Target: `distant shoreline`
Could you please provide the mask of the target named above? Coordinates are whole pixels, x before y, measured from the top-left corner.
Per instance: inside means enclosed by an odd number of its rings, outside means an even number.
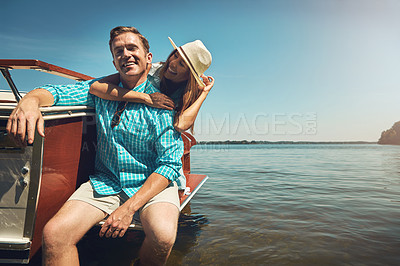
[[[244,140],[240,141],[231,141],[227,140],[229,141],[198,141],[197,144],[202,145],[221,145],[232,144],[236,145],[251,144],[377,144],[377,142],[359,141],[248,141]]]

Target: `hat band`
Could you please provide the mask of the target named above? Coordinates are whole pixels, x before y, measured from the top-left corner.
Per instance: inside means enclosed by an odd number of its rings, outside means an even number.
[[[188,63],[190,64],[190,68],[194,71],[197,76],[199,76],[199,75],[194,67],[191,62],[189,58],[186,54],[182,48],[183,47],[178,47],[179,50],[180,48],[180,50],[186,58]]]

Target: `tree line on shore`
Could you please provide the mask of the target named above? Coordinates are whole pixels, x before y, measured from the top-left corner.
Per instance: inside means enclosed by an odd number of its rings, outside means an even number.
[[[384,130],[381,134],[381,136],[377,142],[353,141],[343,142],[331,141],[333,142],[319,141],[315,142],[307,141],[259,141],[237,140],[215,141],[199,141],[198,144],[208,145],[223,144],[282,144],[376,144],[376,143],[384,145],[400,145],[400,121],[399,121],[394,123],[394,124],[390,129]]]

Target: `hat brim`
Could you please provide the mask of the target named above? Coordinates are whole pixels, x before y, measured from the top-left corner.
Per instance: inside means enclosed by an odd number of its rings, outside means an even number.
[[[189,60],[180,47],[177,47],[173,41],[169,36],[168,38],[172,45],[175,50],[177,50],[181,57],[189,68],[193,76],[197,82],[201,87],[205,87],[206,86],[204,83],[193,68]]]

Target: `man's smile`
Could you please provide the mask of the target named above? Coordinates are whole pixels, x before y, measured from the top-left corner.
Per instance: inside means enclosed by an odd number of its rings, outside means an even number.
[[[127,62],[123,64],[122,67],[126,67],[133,66],[137,64],[136,62]]]

